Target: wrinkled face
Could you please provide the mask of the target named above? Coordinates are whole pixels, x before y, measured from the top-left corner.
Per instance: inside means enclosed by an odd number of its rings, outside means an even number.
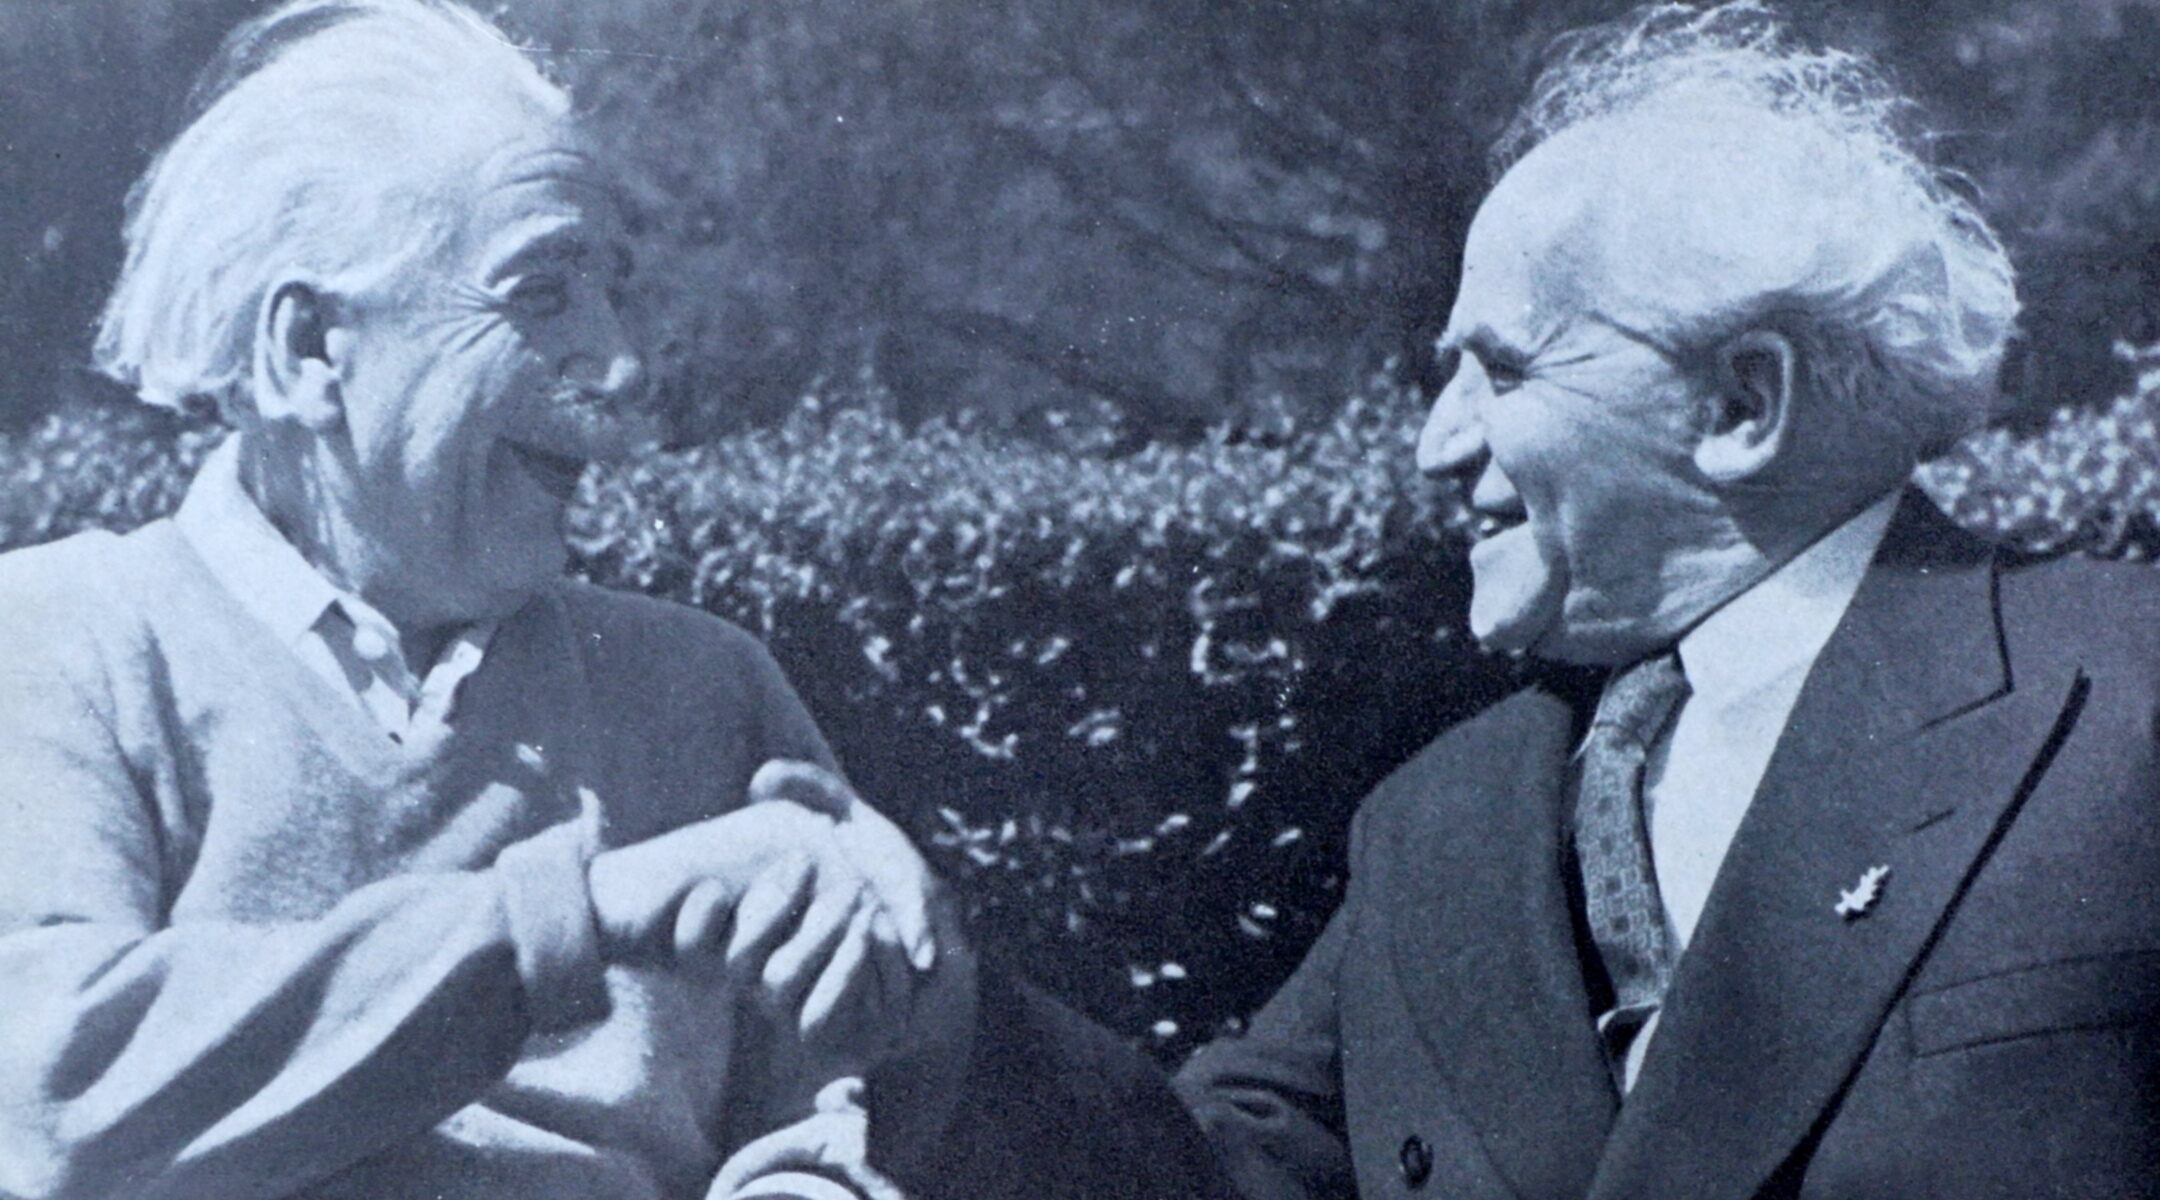
[[[1441,347],[1457,362],[1421,433],[1417,453],[1421,470],[1461,475],[1483,524],[1473,551],[1472,632],[1487,646],[1581,663],[1621,663],[1668,642],[1701,611],[1692,582],[1698,553],[1715,550],[1720,539],[1719,507],[1692,464],[1693,429],[1703,398],[1658,337],[1608,302],[1613,264],[1639,257],[1599,217],[1597,192],[1545,153],[1567,150],[1556,142],[1535,151],[1502,180],[1473,223],[1465,251],[1463,279]]]
[[[622,455],[656,432],[638,409],[642,369],[625,336],[613,296],[628,260],[604,180],[574,130],[537,116],[488,151],[468,178],[444,181],[445,211],[460,225],[445,252],[386,289],[395,299],[363,306],[345,322],[352,337],[342,391],[349,446],[341,519],[360,548],[367,591],[401,623],[458,622],[509,613],[564,568],[561,518],[586,461]]]

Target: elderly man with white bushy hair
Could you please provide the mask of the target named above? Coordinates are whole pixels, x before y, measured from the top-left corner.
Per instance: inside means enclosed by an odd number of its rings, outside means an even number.
[[[2000,555],[1953,527],[1907,484],[1914,465],[1986,419],[2017,306],[2011,265],[1984,219],[1919,152],[1907,105],[1860,59],[1803,44],[1759,3],[1661,5],[1567,38],[1498,152],[1502,174],[1469,231],[1460,290],[1440,346],[1456,363],[1417,440],[1423,468],[1460,477],[1484,524],[1472,553],[1471,629],[1488,646],[1606,670],[1601,690],[1535,685],[1444,734],[1365,800],[1354,826],[1345,901],[1300,968],[1243,1033],[1201,1049],[1168,1089],[1078,1018],[988,976],[976,1067],[933,1195],[1371,1198],[2110,1197],[2160,1195],[2160,580],[2146,567]]]
[[[157,405],[213,407],[234,432],[202,467],[178,513],[126,536],[90,533],[0,559],[0,1120],[0,1194],[24,1198],[516,1197],[520,1200],[892,1195],[867,1156],[866,1073],[885,1067],[894,1138],[947,1095],[888,1054],[918,1010],[964,1015],[968,956],[922,862],[893,827],[847,792],[811,719],[765,651],[743,632],[699,612],[565,582],[561,518],[585,464],[641,444],[640,373],[613,299],[625,256],[606,177],[563,92],[485,21],[450,0],[293,0],[237,30],[197,89],[188,122],[131,197],[125,263],[96,342],[99,367]]]

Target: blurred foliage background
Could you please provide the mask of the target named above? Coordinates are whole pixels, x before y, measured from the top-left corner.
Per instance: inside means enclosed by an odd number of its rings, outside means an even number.
[[[1241,1020],[1285,978],[1340,899],[1346,832],[1356,799],[1430,737],[1539,673],[1563,688],[1592,680],[1478,652],[1465,636],[1467,515],[1454,492],[1415,480],[1409,452],[1423,397],[1378,379],[1329,412],[1258,440],[1223,426],[1190,442],[1119,451],[1103,429],[1054,425],[1050,440],[963,419],[901,423],[891,393],[869,381],[806,396],[784,420],[586,476],[570,525],[578,572],[596,582],[692,603],[745,625],[769,642],[862,789],[906,826],[960,891],[991,949],[1078,1005],[1171,1057]],[[1986,433],[1922,470],[1920,482],[1961,523],[2020,548],[2148,559],[2160,548],[2160,354],[2126,355],[2136,385],[2108,405],[2064,410],[2036,434]],[[137,406],[71,410],[0,440],[0,549],[39,542],[90,526],[126,529],[170,510],[217,430]]]
[[[598,113],[636,186],[644,267],[638,291],[662,380],[688,440],[775,417],[815,382],[873,370],[905,423],[966,409],[1024,428],[1045,411],[1095,409],[1117,421],[1129,443],[1195,436],[1212,422],[1330,406],[1377,371],[1430,388],[1430,345],[1449,308],[1462,233],[1487,182],[1483,156],[1553,33],[1624,8],[1613,0],[509,0],[496,6],[506,26],[545,48]],[[1816,33],[1876,52],[1938,116],[1940,157],[1970,173],[2017,252],[2031,313],[2010,389],[2029,423],[2066,401],[2106,402],[2124,383],[2108,349],[2115,340],[2153,341],[2160,269],[2160,0],[1820,0],[1787,6]],[[175,119],[186,83],[219,35],[260,0],[0,0],[0,242],[10,267],[0,288],[0,426],[15,427],[100,387],[82,371],[91,318],[114,269],[123,192]]]
[[[499,15],[578,87],[622,157],[641,254],[632,300],[676,424],[675,450],[588,478],[573,518],[578,569],[593,580],[697,603],[769,640],[862,787],[908,826],[961,886],[991,943],[1067,997],[1170,1057],[1242,1018],[1294,965],[1340,895],[1343,839],[1354,800],[1419,744],[1539,670],[1467,645],[1460,503],[1410,476],[1409,439],[1434,381],[1429,346],[1449,310],[1463,231],[1488,181],[1482,155],[1553,33],[1624,7],[1587,0],[512,0]],[[2029,313],[2007,373],[2006,422],[1922,471],[1923,484],[1963,523],[2026,548],[2144,558],[2160,548],[2160,354],[2160,230],[2160,0],[1852,0],[1792,7],[1825,37],[1875,50],[1938,115],[1940,156],[1970,174],[2018,257]],[[98,525],[123,529],[168,510],[215,430],[128,405],[84,370],[91,322],[117,262],[121,197],[175,117],[190,74],[255,0],[0,0],[0,507],[0,548]]]

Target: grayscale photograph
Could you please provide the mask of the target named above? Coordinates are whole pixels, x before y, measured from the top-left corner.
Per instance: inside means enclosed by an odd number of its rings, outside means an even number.
[[[0,1200],[1846,1200],[2160,1197],[2160,0],[0,0]]]

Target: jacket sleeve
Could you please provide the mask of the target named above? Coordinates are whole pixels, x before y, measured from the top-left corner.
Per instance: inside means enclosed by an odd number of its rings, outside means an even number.
[[[1212,1042],[1194,1054],[1177,1076],[1174,1084],[1246,1200],[1319,1200],[1326,1197],[1355,1197],[1355,1187],[1345,1135],[1337,1000],[1339,971],[1353,915],[1348,906],[1338,911],[1292,977],[1255,1017],[1246,1033]]]
[[[1144,1055],[1101,1027],[1007,976],[984,973],[974,1053],[959,1108],[937,1150],[903,1169],[910,1194],[924,1197],[1117,1198],[1284,1200],[1348,1200],[1356,1195],[1342,1113],[1337,983],[1354,916],[1354,899],[1337,913],[1295,973],[1240,1036],[1218,1040],[1199,1050],[1173,1081],[1166,1081]]]
[[[1153,1062],[1110,1032],[1001,971],[985,969],[979,994],[973,1056],[956,1110],[935,1143],[910,1153],[886,1154],[873,1145],[873,1155],[915,1200],[1232,1200],[1237,1196],[1203,1136]]]
[[[587,1020],[604,1001],[584,877],[584,831],[565,824],[507,849],[491,870],[398,877],[355,890],[316,920],[289,923],[167,922],[175,861],[185,861],[150,775],[184,769],[122,752],[109,672],[75,639],[27,638],[17,612],[0,635],[0,1068],[0,1196],[91,1198],[280,1196],[434,1124],[487,1089],[507,1071],[529,1031]]]

